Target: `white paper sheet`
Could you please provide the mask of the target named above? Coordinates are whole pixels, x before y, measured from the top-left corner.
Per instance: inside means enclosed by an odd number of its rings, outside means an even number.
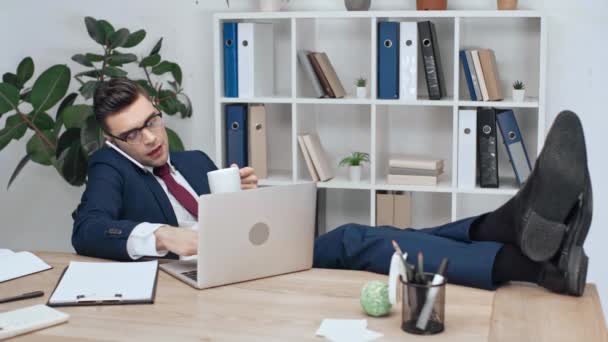
[[[38,257],[31,253],[26,251],[15,253],[9,250],[0,250],[0,283],[6,281],[42,271],[50,269],[51,267]]]
[[[63,277],[49,301],[50,304],[62,304],[94,300],[115,300],[119,299],[127,301],[134,300],[147,300],[152,299],[158,265],[158,261],[153,261],[128,263],[114,262],[101,263],[81,262],[71,262]],[[119,293],[122,297],[115,297]]]
[[[316,333],[317,336],[321,336],[336,342],[365,342],[374,340],[383,336],[382,334],[371,330],[367,329],[367,320],[354,320],[332,319],[324,319]]]

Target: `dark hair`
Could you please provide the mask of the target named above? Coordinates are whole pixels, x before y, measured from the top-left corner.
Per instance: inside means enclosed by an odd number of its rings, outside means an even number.
[[[93,110],[98,124],[105,130],[107,130],[105,119],[109,116],[121,111],[133,104],[137,99],[139,95],[143,96],[149,99],[147,92],[136,82],[126,78],[113,78],[108,81],[102,82],[97,88],[94,95],[93,106]]]

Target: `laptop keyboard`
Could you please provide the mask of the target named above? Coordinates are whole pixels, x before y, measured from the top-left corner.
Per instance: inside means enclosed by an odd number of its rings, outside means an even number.
[[[195,281],[197,281],[197,270],[192,270],[194,271],[189,271],[181,273],[183,275]]]

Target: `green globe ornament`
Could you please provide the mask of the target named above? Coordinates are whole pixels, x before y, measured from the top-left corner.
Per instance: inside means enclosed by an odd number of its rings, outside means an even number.
[[[369,316],[379,317],[388,314],[392,306],[388,297],[388,286],[386,282],[375,280],[374,281],[370,281],[362,288],[361,293],[360,302],[363,309]]]

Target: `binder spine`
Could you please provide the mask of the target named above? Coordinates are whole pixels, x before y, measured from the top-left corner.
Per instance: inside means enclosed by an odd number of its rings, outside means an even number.
[[[238,29],[238,23],[232,22],[225,22],[223,25],[223,34],[224,54],[223,58],[224,64],[224,91],[225,97],[238,97],[238,57],[237,50],[238,39],[237,35]]]
[[[425,73],[429,98],[433,100],[440,100],[445,94],[445,86],[443,78],[439,52],[439,48],[437,44],[435,29],[433,22],[428,21],[418,23],[419,37],[423,60],[423,65]]]
[[[477,133],[478,143],[479,177],[481,188],[499,188],[499,178],[497,148],[496,119],[495,110],[489,108],[485,109],[479,108],[477,111]]]
[[[413,100],[417,100],[417,88],[418,50],[418,40],[417,23],[413,22],[402,22],[400,25],[399,56],[400,64],[399,68],[400,72],[400,76],[399,80],[400,86],[400,99]]]
[[[399,37],[399,23],[395,22],[380,22],[378,25],[378,64],[377,68],[378,72],[378,98],[383,99],[399,99]]]
[[[233,164],[237,164],[240,168],[248,165],[247,150],[247,122],[246,124],[247,109],[245,105],[238,104],[236,105],[226,105],[226,154],[226,168]]]
[[[531,166],[526,148],[515,116],[512,110],[506,110],[497,114],[497,121],[509,156],[510,162],[514,170],[517,181],[521,187],[531,172]]]

